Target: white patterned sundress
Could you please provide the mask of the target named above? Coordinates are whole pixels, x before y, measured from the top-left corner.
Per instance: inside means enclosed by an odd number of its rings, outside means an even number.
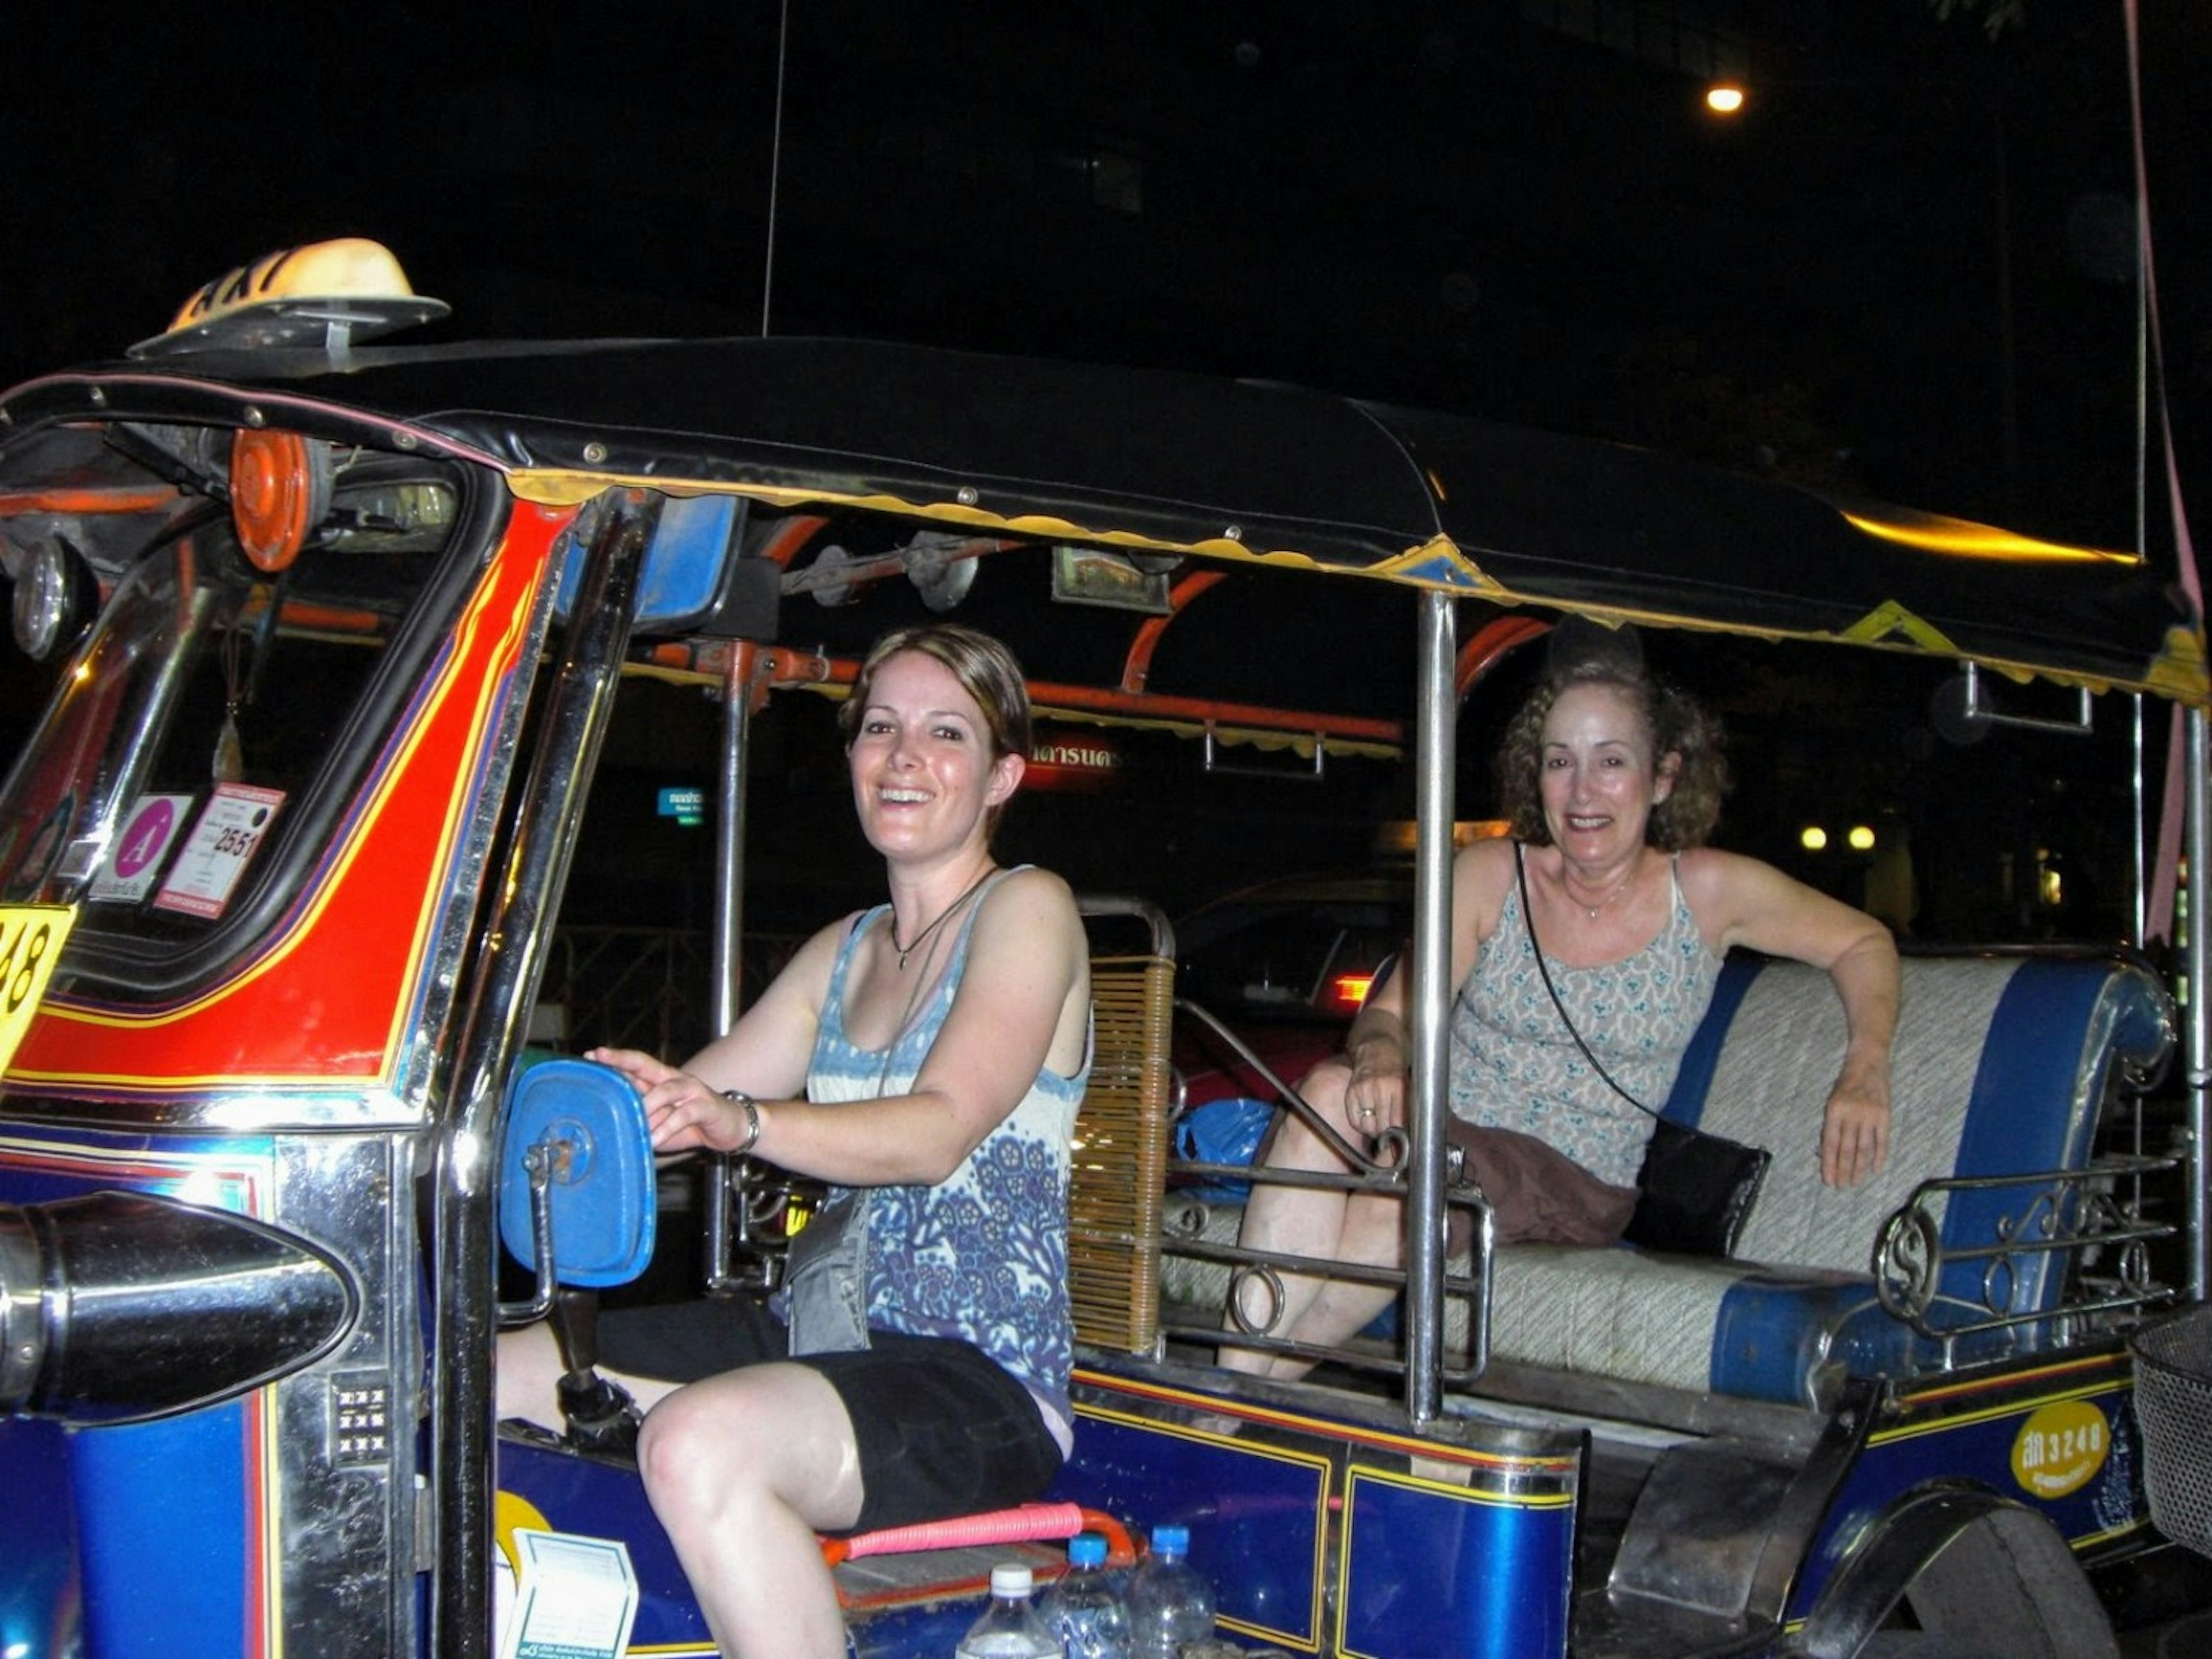
[[[1508,890],[1498,922],[1455,999],[1451,1018],[1449,1103],[1455,1115],[1472,1123],[1516,1131],[1544,1141],[1611,1186],[1634,1185],[1652,1121],[1619,1097],[1581,1054],[1543,982],[1516,888]],[[1664,1106],[1686,1048],[1710,1002],[1722,959],[1703,941],[1676,875],[1670,873],[1673,902],[1668,922],[1650,945],[1620,963],[1574,969],[1546,956],[1551,978],[1584,1041],[1621,1087],[1656,1111]]]

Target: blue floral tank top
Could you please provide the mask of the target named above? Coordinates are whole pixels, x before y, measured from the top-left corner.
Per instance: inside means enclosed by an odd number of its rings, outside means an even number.
[[[1453,1114],[1472,1123],[1514,1130],[1542,1139],[1610,1185],[1634,1185],[1652,1120],[1620,1098],[1589,1063],[1564,1024],[1540,973],[1517,888],[1509,889],[1498,924],[1455,1000],[1451,1019],[1449,1099]],[[1706,946],[1675,878],[1669,919],[1650,945],[1620,963],[1575,969],[1546,957],[1552,980],[1583,1039],[1622,1088],[1655,1111],[1663,1108],[1686,1048],[1710,1002],[1722,959]]]
[[[872,1188],[866,1317],[872,1328],[966,1340],[988,1355],[1066,1419],[1073,1332],[1067,1297],[1067,1210],[1072,1131],[1090,1068],[1087,1051],[1084,1067],[1070,1078],[1042,1068],[1023,1098],[950,1178],[939,1184]],[[847,1036],[842,1013],[848,972],[855,942],[889,906],[869,910],[849,931],[835,963],[810,1066],[807,1096],[814,1102],[841,1102],[901,1094],[909,1090],[945,1022],[963,979],[974,921],[1002,871],[963,920],[948,968],[927,1001],[885,1050],[859,1048]],[[851,1189],[832,1188],[829,1203],[850,1201]]]

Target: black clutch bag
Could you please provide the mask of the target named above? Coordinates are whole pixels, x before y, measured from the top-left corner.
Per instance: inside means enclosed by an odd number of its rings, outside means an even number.
[[[1725,1257],[1732,1256],[1772,1156],[1766,1149],[1748,1146],[1656,1115],[1638,1182],[1639,1200],[1624,1235],[1629,1243],[1657,1251]]]

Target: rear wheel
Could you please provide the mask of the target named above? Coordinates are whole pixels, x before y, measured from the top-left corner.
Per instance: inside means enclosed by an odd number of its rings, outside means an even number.
[[[1897,1504],[1828,1585],[1799,1633],[1796,1649],[1814,1659],[2119,1659],[2110,1619],[2065,1540],[2042,1514],[1972,1487],[1926,1488]]]
[[[1882,1636],[1938,1638],[1952,1646],[1897,1649],[1898,1653],[1958,1659],[1987,1653],[1997,1659],[2117,1659],[2117,1647],[2108,1620],[2063,1538],[2038,1514],[2021,1509],[1999,1509],[1969,1523],[1922,1568],[1907,1587],[1905,1598],[1920,1630],[1879,1633]]]

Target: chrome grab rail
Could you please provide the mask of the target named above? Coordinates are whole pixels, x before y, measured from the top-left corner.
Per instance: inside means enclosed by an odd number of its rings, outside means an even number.
[[[1273,1334],[1282,1303],[1281,1273],[1404,1289],[1413,1279],[1410,1272],[1333,1259],[1265,1252],[1200,1237],[1208,1212],[1202,1200],[1162,1226],[1162,1255],[1227,1267],[1231,1273],[1224,1309],[1233,1325],[1203,1323],[1164,1297],[1160,1322],[1164,1334],[1219,1344],[1234,1332],[1237,1346],[1304,1358],[1389,1375],[1403,1375],[1407,1360],[1365,1348],[1310,1344]],[[1296,1115],[1326,1141],[1349,1169],[1342,1175],[1170,1158],[1168,1168],[1170,1197],[1179,1185],[1230,1181],[1407,1197],[1408,1135],[1395,1126],[1379,1137],[1372,1156],[1353,1146],[1292,1086],[1209,1010],[1179,996],[1176,1012],[1198,1020],[1224,1045],[1238,1067],[1257,1076],[1276,1092],[1281,1108]],[[1494,1231],[1488,1200],[1465,1173],[1459,1148],[1446,1148],[1443,1205],[1470,1212],[1474,1219],[1474,1253],[1469,1274],[1443,1276],[1443,1294],[1465,1300],[1469,1316],[1465,1364],[1442,1364],[1439,1382],[1462,1389],[1479,1380],[1488,1364],[1491,1267]],[[1267,1292],[1270,1319],[1257,1322],[1246,1315],[1241,1291],[1255,1278]]]
[[[1207,1322],[1194,1306],[1164,1298],[1160,1322],[1163,1332],[1175,1338],[1216,1346],[1227,1342],[1252,1351],[1288,1354],[1382,1375],[1402,1376],[1407,1365],[1403,1355],[1383,1353],[1373,1346],[1316,1345],[1273,1334],[1282,1302],[1280,1275],[1284,1273],[1405,1289],[1412,1279],[1408,1272],[1337,1259],[1262,1251],[1236,1243],[1216,1243],[1201,1236],[1210,1212],[1203,1200],[1193,1201],[1163,1225],[1162,1255],[1224,1267],[1231,1275],[1223,1312],[1232,1323]],[[1455,1182],[1445,1189],[1446,1206],[1471,1212],[1477,1247],[1467,1274],[1446,1273],[1443,1296],[1467,1303],[1468,1328],[1465,1364],[1443,1365],[1439,1381],[1462,1389],[1480,1379],[1489,1358],[1489,1266],[1494,1233],[1487,1200],[1471,1184]],[[1170,1178],[1231,1179],[1268,1184],[1405,1195],[1403,1176],[1392,1170],[1371,1177],[1170,1159]],[[1265,1290],[1273,1315],[1257,1322],[1246,1312],[1242,1290],[1255,1279]]]
[[[2043,1323],[2061,1325],[2147,1307],[2179,1293],[2154,1279],[2148,1256],[2151,1243],[2179,1236],[2177,1225],[2144,1218],[2142,1179],[2180,1167],[2180,1158],[2127,1154],[2102,1158],[2081,1170],[1929,1179],[1883,1222],[1870,1261],[1878,1299],[1884,1310],[1919,1335],[1941,1344],[1948,1369],[1958,1339],[1986,1332]],[[1946,1251],[1934,1202],[1954,1193],[2016,1189],[2025,1199],[2021,1209],[2001,1219],[1994,1243]],[[2048,1308],[2014,1311],[2011,1304],[2022,1259],[2061,1255],[2075,1271],[2061,1299]],[[1942,1294],[1945,1269],[1960,1263],[1982,1263],[1978,1304]],[[2088,1271],[2094,1255],[2110,1249],[2117,1253],[2094,1277]]]

